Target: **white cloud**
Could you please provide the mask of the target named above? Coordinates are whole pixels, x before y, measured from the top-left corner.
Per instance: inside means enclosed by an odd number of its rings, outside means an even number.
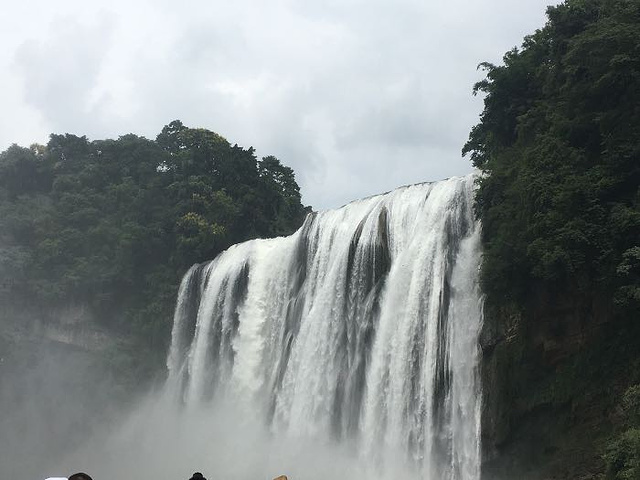
[[[101,97],[94,95],[103,60],[108,50],[113,29],[113,22],[110,16],[104,16],[96,25],[82,25],[71,17],[59,17],[54,19],[49,26],[50,32],[46,42],[29,39],[17,48],[15,56],[15,66],[21,74],[25,84],[24,97],[26,103],[38,109],[49,125],[56,129],[72,124],[78,119],[84,119],[85,128],[89,128],[89,133],[99,133],[102,107]]]
[[[324,209],[404,184],[471,172],[469,161],[460,158],[460,150],[481,109],[481,102],[471,96],[472,84],[482,76],[475,69],[479,61],[499,61],[503,53],[544,23],[545,0],[522,2],[507,0],[428,2],[421,0],[333,0],[326,2],[285,0],[217,2],[77,1],[53,3],[40,0],[7,7],[5,14],[14,20],[0,34],[4,47],[0,55],[0,100],[9,114],[0,121],[0,149],[14,142],[45,141],[47,133],[76,133],[99,139],[131,132],[154,137],[166,123],[179,117],[186,125],[210,128],[240,145],[256,147],[259,155],[273,154],[295,169],[306,202]]]

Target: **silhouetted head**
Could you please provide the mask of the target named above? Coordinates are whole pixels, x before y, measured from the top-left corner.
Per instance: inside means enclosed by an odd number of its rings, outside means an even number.
[[[195,472],[192,476],[190,480],[206,480],[206,478],[199,472]]]
[[[93,480],[89,475],[85,473],[80,472],[72,475],[67,479],[69,480]]]

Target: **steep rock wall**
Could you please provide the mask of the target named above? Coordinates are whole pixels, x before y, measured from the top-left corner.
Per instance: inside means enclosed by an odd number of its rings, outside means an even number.
[[[542,479],[559,478],[591,478],[603,471],[603,463],[600,457],[607,438],[616,427],[618,399],[624,389],[638,377],[632,366],[638,359],[637,338],[623,320],[614,318],[611,298],[588,294],[556,295],[533,288],[528,303],[523,309],[506,302],[501,305],[487,304],[480,340],[483,356],[481,372],[483,383],[483,413],[482,417],[484,477],[493,479],[508,478]]]
[[[44,311],[34,308],[11,308],[4,303],[0,311],[0,458],[0,478],[45,478],[55,473],[47,470],[46,466],[90,438],[92,434],[119,417],[119,413],[135,398],[135,362],[125,338],[98,325],[85,305],[68,305],[62,308],[55,307]]]

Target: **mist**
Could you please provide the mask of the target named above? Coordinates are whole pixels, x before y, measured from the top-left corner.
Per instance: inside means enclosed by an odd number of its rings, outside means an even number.
[[[167,397],[148,396],[117,426],[103,429],[85,445],[57,464],[57,471],[85,470],[96,479],[136,478],[173,479],[189,478],[194,471],[201,471],[208,478],[251,479],[269,479],[285,474],[292,478],[320,479],[329,478],[371,478],[375,479],[412,478],[418,474],[400,465],[406,465],[406,458],[398,458],[394,468],[389,468],[389,463],[381,470],[361,460],[350,446],[327,439],[292,437],[278,434],[263,423],[255,413],[238,408],[236,401],[217,402],[208,406],[181,410]]]
[[[67,476],[78,469],[58,467],[59,459],[87,442],[95,435],[102,432],[106,425],[120,418],[124,409],[129,408],[134,394],[122,389],[122,382],[115,375],[107,359],[93,351],[62,342],[52,341],[43,335],[33,332],[26,336],[0,335],[0,440],[0,478],[17,478],[32,479],[45,478],[54,474]]]
[[[67,476],[78,471],[86,471],[96,480],[128,478],[188,479],[194,471],[201,471],[207,478],[270,479],[284,473],[291,478],[397,478],[407,459],[399,458],[393,471],[379,471],[359,458],[354,447],[325,438],[293,438],[276,433],[260,419],[258,412],[247,411],[230,399],[195,408],[182,408],[168,392],[158,388],[135,400],[127,398],[127,392],[118,391],[120,383],[91,351],[43,339],[20,346],[16,351],[3,348],[0,383],[0,406],[3,412],[0,422],[0,478],[42,479],[53,476]],[[417,473],[406,469],[402,476],[409,479]]]

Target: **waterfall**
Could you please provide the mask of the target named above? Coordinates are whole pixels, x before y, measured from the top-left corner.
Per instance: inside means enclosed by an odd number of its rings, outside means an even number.
[[[323,438],[352,449],[364,462],[381,467],[399,457],[427,479],[478,479],[480,475],[480,393],[477,338],[481,324],[481,301],[477,283],[479,255],[479,227],[472,217],[473,176],[405,187],[355,202],[338,209],[309,215],[302,227],[290,237],[250,241],[230,247],[211,262],[191,268],[182,281],[174,319],[171,345],[167,362],[169,377],[167,388],[186,409],[228,401],[241,406],[269,427],[273,435],[289,438]]]

